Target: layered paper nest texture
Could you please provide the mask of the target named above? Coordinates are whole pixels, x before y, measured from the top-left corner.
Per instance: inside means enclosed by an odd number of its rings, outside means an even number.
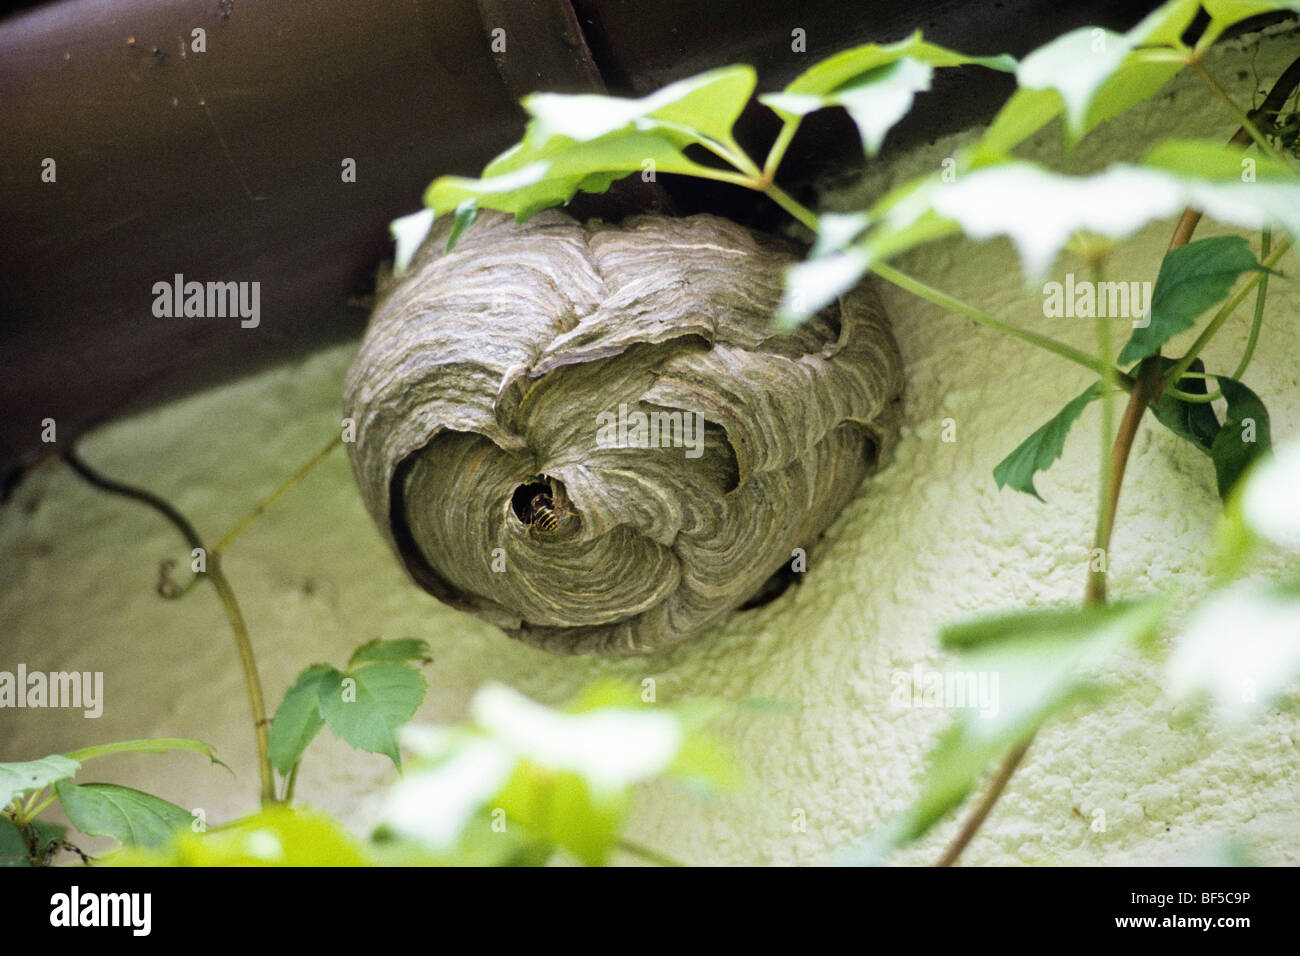
[[[448,221],[438,221],[404,276],[382,295],[345,383],[344,413],[357,427],[348,452],[365,504],[414,581],[442,601],[475,614],[531,645],[558,653],[644,653],[689,639],[719,623],[819,536],[857,491],[892,439],[903,389],[901,360],[882,307],[870,287],[861,286],[793,331],[774,324],[786,266],[799,259],[799,249],[715,216],[638,216],[616,225],[580,222],[552,209],[517,225],[510,216],[484,211],[447,254]]]

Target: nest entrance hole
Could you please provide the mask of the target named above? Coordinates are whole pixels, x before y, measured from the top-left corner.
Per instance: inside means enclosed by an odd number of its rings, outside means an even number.
[[[549,481],[539,479],[519,486],[515,490],[512,496],[511,503],[512,510],[521,523],[527,526],[532,523],[534,516],[534,501],[540,498],[540,503],[547,507],[554,507],[554,495],[552,487]]]

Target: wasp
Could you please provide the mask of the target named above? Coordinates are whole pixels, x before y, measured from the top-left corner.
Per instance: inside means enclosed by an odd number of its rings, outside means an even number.
[[[558,524],[559,520],[550,495],[543,493],[534,496],[530,504],[530,525],[549,533],[553,533],[558,530]]]
[[[527,525],[530,533],[534,531],[547,534],[553,534],[559,530],[560,521],[565,517],[574,514],[547,491],[533,495],[528,507]]]

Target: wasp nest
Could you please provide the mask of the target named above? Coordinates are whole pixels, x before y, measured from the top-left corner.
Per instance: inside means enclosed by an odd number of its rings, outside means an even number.
[[[816,539],[848,502],[891,438],[902,388],[901,361],[885,314],[870,287],[862,286],[792,332],[773,325],[785,268],[798,250],[716,216],[640,216],[618,224],[580,223],[553,209],[518,225],[508,216],[484,211],[451,253],[444,253],[449,222],[439,221],[404,277],[379,301],[345,385],[345,413],[358,427],[348,453],[367,507],[413,579],[441,601],[481,617],[531,645],[559,653],[639,653],[679,643],[716,624],[758,592],[770,576]]]

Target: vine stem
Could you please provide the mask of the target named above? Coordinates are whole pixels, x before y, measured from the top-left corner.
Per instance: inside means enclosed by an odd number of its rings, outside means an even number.
[[[1282,158],[1258,128],[1250,115],[1236,104],[1205,66],[1200,57],[1194,57],[1189,61],[1192,66],[1215,95],[1221,99],[1241,122],[1241,127],[1229,145],[1239,145],[1236,141],[1239,136],[1244,136],[1245,141],[1253,140],[1259,149],[1269,157],[1281,162]]]
[[[224,553],[231,543],[275,502],[295,485],[342,442],[341,435],[333,438],[330,442],[244,517],[241,521],[219,540],[212,550],[213,554]]]
[[[872,271],[887,281],[949,311],[962,315],[980,324],[1044,349],[1086,368],[1104,378],[1113,374],[1118,385],[1126,389],[1132,388],[1133,381],[1128,375],[1095,357],[1055,339],[1005,323],[993,316],[924,283],[883,263],[872,265]]]
[[[267,805],[275,802],[274,779],[269,756],[269,734],[263,693],[251,639],[234,593],[221,567],[219,554],[205,548],[199,535],[187,518],[165,500],[150,492],[106,478],[87,465],[71,448],[62,456],[70,468],[88,483],[104,491],[120,495],[142,503],[158,512],[180,532],[192,549],[202,550],[207,556],[205,576],[210,579],[217,593],[233,632],[248,689],[258,756],[262,804]]]
[[[785,121],[764,163],[763,174],[764,178],[770,182],[774,179],[776,171],[796,133],[800,125],[801,117],[796,117]]]
[[[1112,486],[1118,488],[1113,479],[1115,470],[1123,467],[1123,461],[1117,462],[1105,453],[1115,440],[1114,421],[1113,382],[1103,375],[1102,412],[1101,416],[1100,465],[1098,492],[1097,522],[1094,537],[1098,547],[1105,549],[1109,544],[1115,512],[1108,499]],[[1098,588],[1104,601],[1106,574],[1106,551],[1102,550],[1099,555],[1094,548],[1089,565],[1089,586]],[[1110,323],[1108,315],[1101,315],[1096,318],[1098,358],[1104,360],[1112,353]],[[1094,278],[1097,288],[1102,288],[1103,266],[1100,261],[1095,265]]]
[[[1262,276],[1256,291],[1256,300],[1247,344],[1240,361],[1231,377],[1235,380],[1239,381],[1253,358],[1261,327],[1269,279],[1269,275],[1266,271]],[[1271,230],[1265,228],[1261,235],[1261,257],[1265,258],[1269,257],[1271,246]]]
[[[946,849],[936,865],[940,867],[951,867],[975,835],[1002,794],[1010,779],[1028,751],[1033,739],[1032,735],[1009,753],[997,770],[976,806],[964,823],[958,834]]]
[[[684,867],[685,864],[661,852],[624,838],[619,838],[614,846],[628,854],[645,860],[658,866],[669,867]]]

